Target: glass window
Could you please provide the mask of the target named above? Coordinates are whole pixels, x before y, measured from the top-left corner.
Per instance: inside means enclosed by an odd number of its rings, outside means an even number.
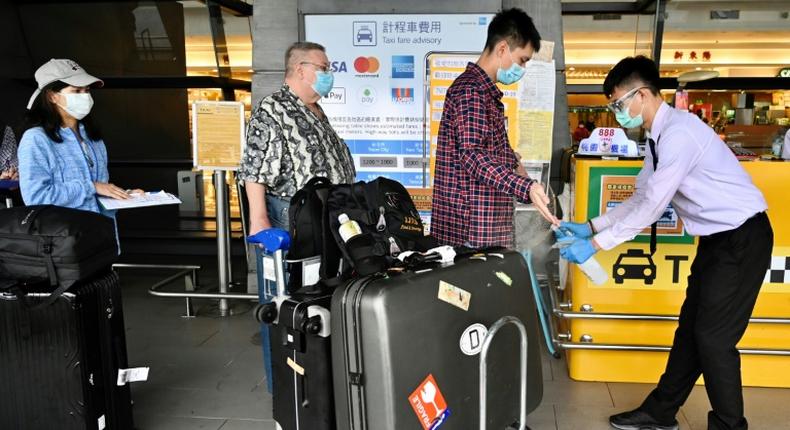
[[[211,28],[210,14],[204,2],[192,1],[184,1],[185,32],[186,42],[187,74],[191,76],[219,76],[218,61],[222,67],[230,67],[232,78],[251,81],[252,72],[252,56],[251,17],[238,17],[224,10],[222,12],[223,27],[227,52],[216,56],[215,49]]]
[[[655,22],[655,14],[631,15],[602,13],[586,15],[563,15],[563,34],[565,50],[566,76],[569,84],[600,84],[612,66],[624,57],[642,54],[650,57],[653,44],[653,30]]]
[[[781,69],[790,63],[790,20],[788,16],[789,5],[787,1],[742,1],[716,2],[693,0],[673,0],[666,5],[667,16],[662,46],[661,71],[674,76],[685,71],[707,69],[718,70],[721,77],[776,77]]]

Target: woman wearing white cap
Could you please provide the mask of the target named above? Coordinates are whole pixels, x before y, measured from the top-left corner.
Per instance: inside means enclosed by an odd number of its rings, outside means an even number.
[[[52,59],[40,67],[35,74],[38,87],[28,103],[24,129],[18,151],[20,187],[25,205],[50,204],[101,213],[111,217],[113,213],[105,210],[99,205],[97,197],[104,196],[119,199],[129,198],[129,193],[109,182],[107,163],[107,152],[98,130],[92,122],[89,114],[93,105],[89,89],[103,86],[103,81],[90,75],[73,61],[64,59]]]

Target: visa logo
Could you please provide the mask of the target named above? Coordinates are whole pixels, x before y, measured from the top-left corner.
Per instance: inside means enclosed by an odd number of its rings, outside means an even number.
[[[347,72],[347,67],[345,62],[343,61],[334,61],[330,63],[330,67],[333,73],[343,72]]]

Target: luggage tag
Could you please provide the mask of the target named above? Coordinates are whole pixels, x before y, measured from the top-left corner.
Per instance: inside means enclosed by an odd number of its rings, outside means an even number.
[[[148,367],[136,367],[138,368],[123,369],[119,369],[118,372],[117,385],[122,386],[129,382],[134,382],[147,381],[150,368]]]
[[[301,366],[294,361],[291,357],[287,357],[286,363],[293,371],[301,376],[305,376],[305,370],[303,366]]]

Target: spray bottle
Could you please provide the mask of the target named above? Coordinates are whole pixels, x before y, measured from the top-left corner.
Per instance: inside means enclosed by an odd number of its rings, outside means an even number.
[[[608,279],[608,274],[592,255],[589,259],[578,265],[582,272],[596,285],[603,285]],[[563,248],[569,246],[573,243],[573,234],[569,231],[560,229],[557,225],[552,225],[551,229],[563,236],[552,246],[556,248]]]

